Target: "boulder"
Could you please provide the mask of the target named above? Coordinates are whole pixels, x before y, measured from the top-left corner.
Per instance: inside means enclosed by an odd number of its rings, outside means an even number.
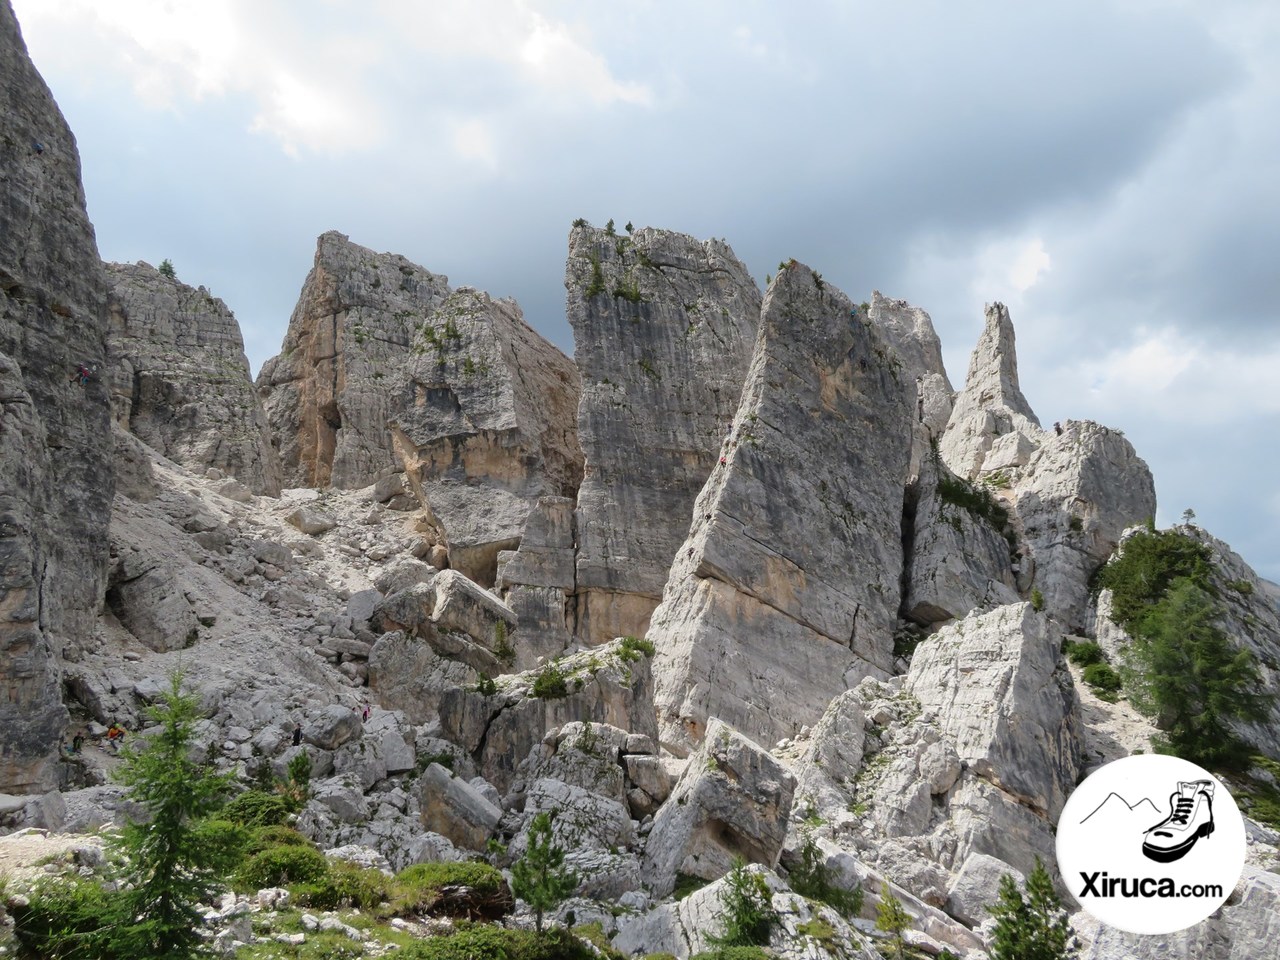
[[[497,597],[454,569],[438,573],[432,582],[436,600],[432,618],[438,631],[465,633],[476,643],[502,658],[517,624],[516,615]]]
[[[304,727],[303,734],[305,741],[322,749],[332,751],[350,741],[358,739],[363,734],[363,724],[359,713],[354,710],[335,704],[327,707]]]
[[[417,781],[416,792],[421,811],[420,818],[423,827],[446,838],[456,846],[471,850],[484,850],[502,815],[502,811],[467,782],[455,776],[443,766],[432,762]]]
[[[317,536],[334,528],[338,524],[331,516],[305,506],[301,506],[288,514],[285,518],[287,522],[302,532],[312,536]]]
[[[401,631],[384,633],[373,645],[368,661],[368,685],[379,705],[389,710],[400,710],[412,723],[424,723],[434,719],[444,693],[454,688],[474,686],[479,675],[474,668],[458,660],[443,657],[421,638],[408,635]]]
[[[419,584],[430,584],[438,572],[434,567],[417,559],[406,557],[402,557],[388,563],[376,572],[373,578],[374,585],[381,594],[388,595],[402,591]]]
[[[245,494],[279,495],[282,477],[278,454],[270,442],[267,421],[252,382],[239,326],[227,306],[203,287],[193,288],[141,261],[135,264],[106,264],[110,293],[110,333],[108,344],[113,411],[116,421],[165,457],[194,470],[212,467],[241,482]],[[225,495],[240,499],[239,490],[218,488]]]
[[[625,635],[642,636],[662,595],[666,572],[685,538],[695,497],[716,465],[728,421],[733,417],[754,343],[760,312],[760,294],[751,274],[722,240],[701,241],[673,232],[641,227],[624,237],[579,222],[570,233],[565,275],[567,317],[574,330],[575,359],[583,379],[577,424],[587,468],[577,500],[578,547],[576,577],[579,637],[590,644]]]
[[[982,616],[973,616],[941,630],[918,645],[904,687],[917,700],[945,738],[952,742],[958,757],[976,773],[1045,816],[1056,818],[1078,778],[1080,756],[1078,701],[1069,673],[1059,656],[1062,634],[1027,603],[1004,606]]]
[[[341,822],[351,824],[367,820],[369,816],[369,807],[360,784],[349,776],[340,776],[312,782],[308,807],[316,806],[323,807]]]
[[[534,816],[544,812],[552,815],[551,827],[554,843],[565,850],[599,850],[608,851],[629,846],[635,837],[627,805],[578,786],[544,778],[534,781],[527,790],[524,809],[525,825],[509,846],[508,851],[512,857],[521,857],[527,848],[529,827]]]
[[[765,297],[760,334],[731,432],[724,437],[721,459],[694,506],[692,527],[672,566],[663,601],[653,615],[648,637],[658,649],[656,701],[664,745],[684,753],[699,741],[708,718],[718,717],[763,743],[773,743],[816,721],[828,701],[863,677],[892,670],[892,636],[898,612],[903,558],[901,537],[903,490],[909,468],[911,412],[891,350],[845,296],[808,268],[795,262],[776,276]]]
[[[796,779],[768,753],[720,721],[712,719],[706,737],[655,818],[645,849],[644,871],[647,884],[660,897],[672,891],[677,872],[713,880],[726,873],[736,856],[771,867],[776,865],[783,846]]]

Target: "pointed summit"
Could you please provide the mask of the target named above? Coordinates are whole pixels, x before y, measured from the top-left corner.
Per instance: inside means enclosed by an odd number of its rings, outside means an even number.
[[[972,354],[965,388],[958,394],[940,445],[940,451],[947,466],[959,476],[973,480],[981,472],[1022,465],[1041,441],[1040,423],[1019,388],[1014,329],[1005,304],[987,304],[985,327]]]
[[[973,394],[983,407],[1000,406],[1024,416],[1039,426],[1039,421],[1020,390],[1017,365],[1015,334],[1007,307],[998,302],[985,306],[985,327],[972,354],[963,394]]]

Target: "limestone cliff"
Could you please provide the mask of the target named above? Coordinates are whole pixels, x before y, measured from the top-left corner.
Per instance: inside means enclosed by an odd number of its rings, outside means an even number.
[[[912,415],[892,351],[843,294],[794,260],[774,281],[764,300],[761,331],[732,429],[724,438],[718,465],[695,503],[693,525],[675,560],[661,605],[654,613],[649,637],[658,647],[656,699],[664,742],[685,751],[700,740],[709,717],[719,717],[759,743],[772,743],[816,720],[829,700],[870,673],[890,670],[903,560],[900,533],[904,486],[909,464]]]
[[[451,293],[446,277],[437,276],[397,255],[379,254],[354,244],[341,233],[327,232],[318,239],[314,265],[305,282],[279,354],[265,363],[256,382],[281,456],[285,486],[359,488],[396,469],[388,420],[395,403],[388,379],[408,358],[414,330]]]
[[[145,263],[106,265],[110,294],[109,377],[116,421],[165,456],[198,472],[211,466],[235,477],[257,494],[278,495],[281,485],[279,457],[270,442],[266,418],[253,387],[239,326],[227,306],[203,287],[194,289]]]
[[[56,787],[56,761],[67,716],[62,700],[59,658],[91,630],[104,585],[113,476],[108,394],[103,380],[106,326],[106,284],[85,206],[76,142],[27,52],[8,2],[0,5],[0,317],[0,685],[5,695],[0,700],[0,789],[17,794]],[[90,372],[85,385],[70,382],[82,365]]]
[[[576,576],[578,636],[592,643],[620,635],[642,635],[661,596],[668,569],[688,531],[694,500],[716,463],[720,445],[737,405],[759,322],[760,294],[748,271],[722,240],[699,241],[681,234],[646,228],[627,237],[579,224],[571,231],[566,269],[567,311],[575,336],[575,356],[584,384],[577,422],[587,465],[577,504],[578,551]]]

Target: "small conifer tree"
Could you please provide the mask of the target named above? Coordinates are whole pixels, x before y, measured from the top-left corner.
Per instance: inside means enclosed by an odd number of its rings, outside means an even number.
[[[1006,874],[1001,877],[997,902],[988,910],[996,920],[992,943],[992,960],[1070,960],[1078,956],[1078,945],[1069,926],[1067,915],[1053,887],[1052,879],[1038,857],[1035,868],[1027,879],[1025,897],[1011,876]]]
[[[779,918],[772,905],[771,892],[763,876],[748,870],[745,860],[736,857],[732,868],[726,876],[720,902],[725,909],[723,934],[709,937],[711,943],[724,947],[738,947],[761,946],[768,943],[772,930]]]
[[[176,275],[172,262],[168,259],[164,259],[161,263],[158,268],[159,273],[163,276],[170,279],[174,279]]]
[[[516,896],[530,905],[535,911],[537,932],[541,933],[544,913],[572,894],[578,885],[579,879],[575,873],[563,866],[565,852],[552,841],[552,814],[544,812],[535,815],[530,825],[527,848],[523,857],[512,865],[512,891]]]
[[[880,902],[877,906],[876,928],[889,935],[889,943],[893,950],[897,960],[905,960],[905,940],[903,935],[910,923],[910,917],[903,907],[901,901],[894,896],[885,883]]]
[[[126,861],[122,897],[129,919],[116,936],[122,954],[164,960],[184,960],[205,954],[200,905],[211,901],[220,886],[220,880],[233,866],[240,838],[227,831],[205,827],[211,814],[219,809],[230,787],[231,774],[217,774],[191,758],[195,724],[200,715],[196,697],[182,692],[182,673],[174,672],[168,692],[146,712],[150,721],[159,726],[159,732],[145,739],[141,746],[127,750],[115,778],[128,788],[128,797],[147,812],[145,821],[127,823],[115,845]]]

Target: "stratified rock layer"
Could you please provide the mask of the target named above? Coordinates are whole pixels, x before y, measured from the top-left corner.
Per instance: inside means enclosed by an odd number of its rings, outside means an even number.
[[[587,469],[578,498],[578,636],[593,643],[623,634],[642,635],[660,598],[671,562],[688,532],[693,503],[716,462],[721,441],[737,406],[759,321],[760,293],[746,268],[722,240],[699,241],[685,235],[646,228],[626,238],[580,224],[571,233],[566,271],[567,313],[575,334],[575,358],[584,380],[578,422]]]
[[[211,466],[236,477],[257,494],[278,495],[281,485],[279,457],[270,442],[266,418],[254,390],[239,325],[225,304],[202,287],[196,289],[164,275],[147,263],[106,265],[110,290],[110,376],[113,412],[118,423],[162,454],[198,473]]]
[[[29,59],[9,3],[0,4],[0,306],[0,690],[0,782],[9,793],[43,792],[56,786],[55,768],[67,713],[61,701],[59,658],[65,645],[90,632],[103,587],[107,557],[107,530],[114,484],[108,395],[101,378],[105,355],[106,287],[92,228],[87,218],[76,143],[48,90]],[[81,364],[92,371],[86,385],[70,382]]]
[[[709,717],[718,717],[758,742],[771,743],[816,720],[829,700],[870,673],[891,670],[892,635],[898,609],[903,557],[900,536],[903,496],[911,446],[910,411],[892,352],[846,297],[804,266],[794,262],[775,279],[764,300],[761,331],[740,406],[717,468],[696,502],[690,536],[680,550],[648,636],[658,647],[656,700],[664,742],[684,751],[700,740]]]

